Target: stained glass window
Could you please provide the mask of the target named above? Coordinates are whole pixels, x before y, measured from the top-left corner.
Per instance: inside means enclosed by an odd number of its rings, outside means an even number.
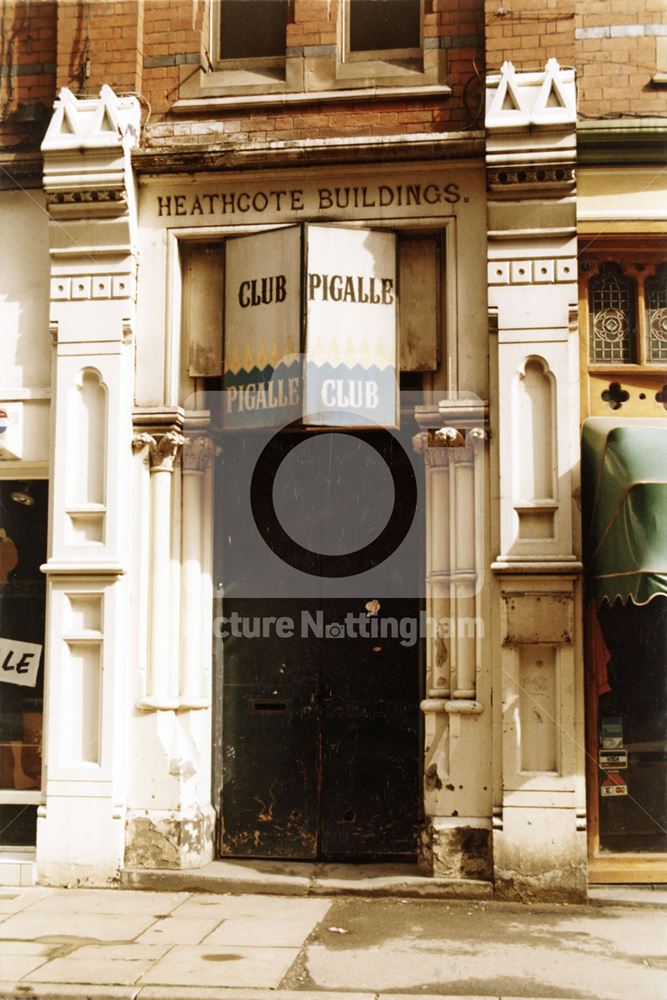
[[[646,313],[646,324],[648,343],[647,360],[652,363],[667,363],[667,263],[663,263],[658,269],[656,275],[646,280],[645,291]]]
[[[612,262],[603,263],[598,274],[591,279],[589,285],[590,323],[591,330],[590,349],[590,362],[613,364],[631,363],[635,361],[636,324],[635,319],[635,282],[624,274],[620,266]]]

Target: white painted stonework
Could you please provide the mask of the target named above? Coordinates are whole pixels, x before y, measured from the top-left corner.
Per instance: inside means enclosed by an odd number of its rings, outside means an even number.
[[[46,566],[48,614],[45,708],[45,802],[38,810],[37,862],[40,879],[49,882],[104,881],[114,879],[122,862],[127,785],[127,690],[130,655],[127,624],[130,612],[128,523],[131,458],[136,227],[135,196],[129,154],[138,134],[139,106],[134,98],[119,99],[105,86],[98,99],[78,100],[63,90],[43,144],[51,262],[51,302],[49,325],[54,347],[54,393],[52,414],[50,550]]]
[[[578,365],[574,180],[575,124],[573,73],[551,60],[543,72],[522,74],[508,64],[487,83],[487,159],[135,177],[131,154],[139,139],[139,104],[104,87],[96,99],[79,99],[62,90],[43,144],[45,207],[33,273],[25,265],[12,275],[17,299],[31,302],[35,351],[23,373],[4,342],[0,403],[20,410],[22,437],[4,469],[51,476],[45,709],[45,765],[37,834],[37,875],[42,882],[101,884],[114,881],[122,868],[197,868],[214,856],[213,709],[221,688],[212,663],[214,484],[216,445],[192,345],[223,374],[215,323],[190,335],[183,307],[183,262],[194,245],[302,222],[346,225],[441,239],[438,309],[440,370],[424,377],[426,386],[452,393],[448,401],[420,413],[415,448],[424,456],[427,487],[427,608],[434,617],[481,621],[475,634],[430,635],[424,684],[424,826],[420,862],[428,874],[490,880],[506,897],[581,896],[585,883],[580,567],[573,493],[578,486]],[[20,323],[10,302],[0,305],[15,340]],[[220,262],[213,257],[208,274],[220,277]],[[46,427],[52,370],[51,433]]]
[[[550,60],[544,73],[516,73],[510,62],[487,81],[487,126],[489,326],[495,345],[498,384],[494,419],[500,507],[495,560],[495,603],[500,612],[494,690],[496,694],[498,737],[494,747],[501,774],[494,809],[494,872],[497,892],[512,896],[581,895],[586,884],[585,797],[583,774],[583,693],[577,515],[572,497],[578,485],[578,349],[575,191],[575,74]]]

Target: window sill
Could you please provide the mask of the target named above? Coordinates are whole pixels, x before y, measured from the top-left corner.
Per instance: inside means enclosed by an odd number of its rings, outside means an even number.
[[[217,67],[207,75],[215,87],[231,88],[263,87],[276,85],[285,86],[285,68],[284,60],[281,64],[268,67],[259,67],[248,69],[240,66],[236,67]]]
[[[359,100],[387,97],[441,97],[451,94],[451,88],[444,83],[446,69],[442,50],[427,48],[416,54],[406,52],[404,59],[384,59],[338,61],[336,46],[323,45],[288,48],[285,60],[240,60],[233,63],[219,63],[209,73],[202,68],[194,72],[191,65],[181,65],[178,98],[172,107],[175,112],[244,107],[260,104],[281,104],[281,98],[290,98],[287,104],[317,102],[324,100]]]
[[[235,67],[219,67],[209,72],[200,69],[197,73],[192,74],[192,67],[182,66],[179,90],[179,98],[173,107],[177,108],[184,101],[207,101],[213,98],[229,95],[253,95],[283,93],[294,88],[291,80],[288,79],[286,61],[279,65],[266,66],[250,63],[245,67],[240,65]],[[206,102],[205,107],[211,106]]]
[[[290,107],[325,102],[345,102],[366,101],[370,99],[391,99],[395,98],[448,97],[452,92],[451,87],[444,85],[423,85],[377,86],[369,85],[357,87],[300,92],[287,91],[283,85],[282,89],[268,92],[264,86],[261,93],[251,92],[222,95],[215,94],[180,98],[172,105],[170,110],[175,113],[185,113],[231,109],[246,109],[256,107]]]
[[[588,368],[589,375],[617,376],[628,375],[652,375],[664,379],[664,362],[655,362],[648,364],[626,363],[608,364],[604,363],[600,364],[590,363],[589,361]]]
[[[389,77],[400,78],[407,76],[417,76],[423,80],[424,68],[421,53],[417,53],[403,58],[366,58],[350,57],[338,63],[336,69],[336,79],[363,78],[370,77],[374,79],[380,79]]]

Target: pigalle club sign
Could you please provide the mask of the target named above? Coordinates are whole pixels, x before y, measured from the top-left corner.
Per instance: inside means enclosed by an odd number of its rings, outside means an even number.
[[[271,427],[297,420],[309,426],[395,426],[397,414],[397,251],[395,234],[377,230],[302,224],[230,239],[226,249],[224,356],[225,418],[226,427]]]

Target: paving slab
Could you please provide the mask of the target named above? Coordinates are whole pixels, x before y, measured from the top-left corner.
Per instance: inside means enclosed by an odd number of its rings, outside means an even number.
[[[277,920],[287,918],[322,919],[331,905],[329,901],[318,899],[305,899],[274,896],[259,896],[255,894],[226,895],[206,894],[196,894],[190,896],[173,911],[173,917],[190,916],[200,916],[206,914],[218,914],[221,918],[254,917],[264,919],[269,916]]]
[[[298,948],[241,947],[187,946],[175,946],[142,977],[141,983],[148,985],[237,987],[242,986],[276,989],[298,955]]]
[[[0,968],[2,977],[12,980],[19,980],[31,973],[46,962],[45,956],[29,955],[4,955],[0,960]]]
[[[397,901],[336,899],[326,919],[312,935],[282,985],[314,990],[356,990],[392,993],[475,996],[556,997],[583,1000],[626,1000],[634,996],[667,999],[667,977],[664,970],[649,963],[664,952],[665,926],[654,913],[621,908],[602,911],[577,907],[552,907],[550,912],[491,904],[463,904],[408,900],[397,906]]]
[[[48,895],[50,890],[47,888],[23,888],[14,890],[8,887],[2,887],[0,890],[0,921],[6,915],[16,913]]]
[[[25,940],[0,940],[0,963],[6,956],[15,955],[45,956],[47,958],[59,947],[56,945]]]
[[[140,988],[137,1000],[268,1000],[272,998],[276,1000],[376,1000],[376,995],[372,993],[346,992],[328,992],[324,995],[320,992],[282,990],[269,992],[265,989],[204,987],[155,987],[148,986]],[[421,1000],[429,1000],[429,998],[421,998]]]
[[[215,913],[222,922],[201,942],[206,945],[225,946],[230,945],[284,947],[300,947],[319,921],[323,920],[331,904],[329,900],[309,899],[298,899],[278,896],[261,897],[254,895],[219,897],[216,903],[209,897],[203,907],[195,898],[180,906],[175,914],[189,916],[201,913],[204,906],[209,913]]]
[[[59,913],[66,909],[68,912],[84,914],[123,914],[160,916],[168,914],[190,897],[186,892],[123,891],[91,888],[92,889],[53,889],[49,894],[36,898],[30,905],[33,912]]]
[[[118,942],[131,941],[148,928],[155,920],[154,915],[138,914],[101,914],[73,913],[63,907],[60,912],[44,912],[27,909],[9,917],[0,923],[0,939],[51,940],[55,937],[72,939],[72,943],[82,945],[106,941],[114,941]]]
[[[112,946],[85,946],[64,957],[55,958],[24,977],[25,983],[52,983],[114,985],[132,985],[167,952],[169,946],[142,944],[125,944]]]
[[[136,943],[157,944],[198,944],[220,924],[222,917],[212,912],[209,916],[201,916],[188,914],[180,916],[171,915],[157,920],[145,931],[136,938]]]
[[[0,1000],[135,1000],[138,994],[137,987],[83,985],[79,984],[36,984],[29,986],[25,983],[18,982],[0,981]]]

